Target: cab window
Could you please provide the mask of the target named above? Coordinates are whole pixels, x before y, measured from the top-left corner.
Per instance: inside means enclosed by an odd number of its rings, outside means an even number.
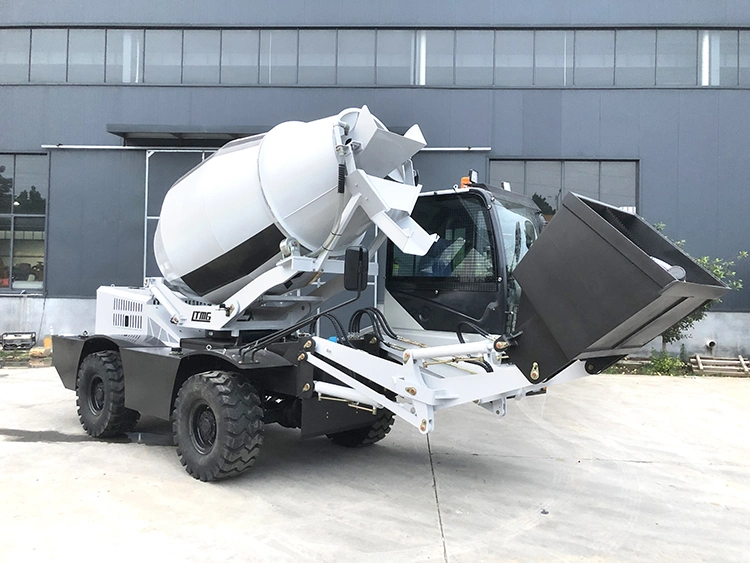
[[[538,234],[535,215],[531,210],[525,207],[507,202],[502,202],[495,200],[494,205],[500,226],[503,249],[505,258],[505,275],[507,282],[507,301],[506,305],[507,315],[506,332],[511,333],[515,330],[517,313],[521,295],[521,288],[513,275],[514,270],[536,239]]]
[[[403,279],[429,278],[435,281],[441,280],[458,284],[482,284],[495,282],[497,277],[492,240],[491,224],[488,211],[481,197],[471,193],[420,198],[411,216],[428,232],[438,234],[439,238],[424,257],[402,253],[397,247],[392,247],[392,259],[390,265],[389,278],[393,280]]]

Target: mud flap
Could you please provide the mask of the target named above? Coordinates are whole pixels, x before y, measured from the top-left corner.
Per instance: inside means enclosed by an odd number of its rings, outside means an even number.
[[[727,292],[728,288],[638,216],[590,199],[570,193],[565,198],[560,209],[515,269],[514,276],[522,288],[516,330],[522,333],[507,354],[531,382],[538,383],[549,379],[576,360],[585,360],[587,373],[598,373],[619,358],[640,348],[695,310]]]

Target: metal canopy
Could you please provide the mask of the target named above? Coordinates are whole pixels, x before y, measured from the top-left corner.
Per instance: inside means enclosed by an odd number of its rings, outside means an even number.
[[[122,138],[124,146],[159,146],[182,147],[220,147],[232,140],[250,136],[269,131],[274,126],[272,125],[200,126],[152,124],[106,124],[107,132]],[[389,127],[390,131],[402,135],[409,127]]]
[[[270,126],[262,125],[230,126],[226,127],[210,127],[175,125],[132,124],[107,124],[106,128],[107,132],[122,138],[125,146],[182,146],[219,147],[232,140],[257,134],[269,130]]]

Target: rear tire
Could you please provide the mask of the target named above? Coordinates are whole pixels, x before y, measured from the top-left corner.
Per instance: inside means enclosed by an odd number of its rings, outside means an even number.
[[[78,413],[80,421],[85,431],[92,437],[110,437],[120,435],[133,429],[140,416],[139,412],[125,407],[125,391],[123,370],[119,351],[106,350],[90,354],[82,361],[78,372],[76,389]]]
[[[222,371],[212,371],[194,375],[187,379],[178,392],[173,413],[173,431],[178,455],[182,464],[190,475],[202,481],[215,481],[238,475],[250,468],[256,462],[263,439],[263,410],[260,405],[260,399],[254,387],[234,373]]]
[[[386,409],[381,409],[374,423],[369,426],[326,435],[332,442],[340,446],[352,448],[373,444],[385,438],[390,431],[394,421],[394,414]]]

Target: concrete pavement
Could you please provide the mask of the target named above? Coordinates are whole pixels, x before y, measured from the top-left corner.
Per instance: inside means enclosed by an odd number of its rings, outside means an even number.
[[[439,413],[429,441],[408,425],[398,422],[386,440],[372,447],[352,450],[337,447],[324,438],[300,441],[295,431],[269,425],[260,460],[245,476],[221,483],[205,484],[188,477],[177,460],[168,423],[146,419],[126,439],[102,441],[87,438],[77,420],[74,394],[62,388],[53,368],[36,369],[0,369],[0,561],[385,561],[487,561],[594,560],[747,561],[750,549],[750,380],[722,378],[669,378],[642,376],[595,376],[550,389],[548,395],[511,402],[503,420],[471,404]]]

